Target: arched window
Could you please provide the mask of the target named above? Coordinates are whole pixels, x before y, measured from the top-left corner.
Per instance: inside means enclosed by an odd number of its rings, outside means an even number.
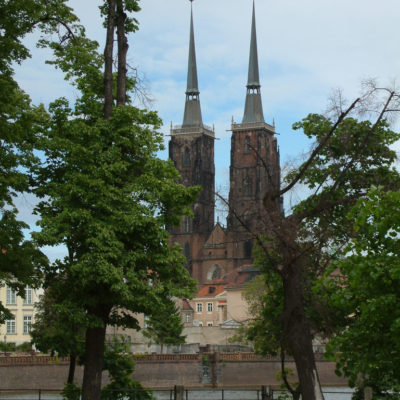
[[[251,258],[252,250],[253,245],[251,240],[248,240],[244,242],[243,246],[244,254],[244,258]]]
[[[251,141],[249,136],[247,136],[245,137],[244,148],[244,153],[248,154],[249,152],[250,154],[251,148]]]
[[[209,281],[221,278],[223,274],[223,270],[221,266],[219,264],[215,264],[208,270],[207,275],[207,280],[209,280]]]
[[[248,176],[246,176],[243,182],[244,194],[246,196],[251,196],[252,194],[252,181],[250,177]]]
[[[184,217],[184,224],[183,229],[184,233],[189,233],[190,231],[190,218],[188,217]]]
[[[188,263],[191,259],[191,256],[190,245],[187,241],[184,246],[184,254],[186,258],[186,259]]]
[[[191,165],[190,155],[190,151],[188,147],[185,147],[183,154],[183,167],[190,167]]]

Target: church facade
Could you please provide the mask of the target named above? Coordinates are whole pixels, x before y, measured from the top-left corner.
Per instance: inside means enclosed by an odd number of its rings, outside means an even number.
[[[268,220],[263,201],[266,191],[279,188],[280,182],[280,168],[279,153],[274,124],[270,125],[264,119],[260,87],[254,1],[253,7],[248,76],[243,118],[241,123],[231,123],[230,187],[228,203],[229,209],[226,227],[214,221],[215,202],[214,129],[203,124],[198,81],[193,22],[193,12],[191,12],[188,69],[185,107],[182,125],[171,128],[169,147],[169,156],[180,173],[182,183],[186,186],[200,185],[203,189],[199,197],[193,206],[193,218],[184,217],[179,227],[170,227],[172,242],[178,242],[182,247],[190,274],[201,284],[217,279],[243,265],[254,263],[252,252],[255,234],[267,231]]]

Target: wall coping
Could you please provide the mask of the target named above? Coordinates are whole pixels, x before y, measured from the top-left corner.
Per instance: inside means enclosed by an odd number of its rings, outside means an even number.
[[[158,362],[162,361],[183,362],[197,362],[202,361],[204,356],[208,356],[216,361],[227,362],[237,362],[246,361],[244,362],[280,361],[279,356],[262,356],[252,353],[207,353],[185,354],[142,354],[132,355],[132,359],[137,362]],[[27,365],[63,365],[69,363],[69,357],[60,357],[35,355],[33,356],[0,356],[0,366]],[[316,353],[315,355],[316,361],[329,361],[324,358],[322,353]],[[293,358],[287,356],[287,361],[293,361]]]

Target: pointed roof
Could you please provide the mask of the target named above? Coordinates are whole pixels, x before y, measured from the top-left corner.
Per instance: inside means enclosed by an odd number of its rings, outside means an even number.
[[[259,72],[258,60],[257,43],[256,29],[255,14],[255,5],[253,0],[252,24],[251,31],[250,53],[249,56],[249,61],[248,78],[247,87],[255,88],[260,87]]]
[[[248,75],[247,90],[244,115],[242,123],[264,122],[264,120],[261,97],[258,60],[256,28],[255,15],[255,5],[253,0],[253,10],[252,17],[251,38],[250,45],[249,64]]]
[[[186,93],[193,94],[199,93],[198,85],[197,70],[196,56],[195,47],[194,35],[193,22],[193,11],[191,6],[190,34],[189,49],[188,64],[187,87]]]
[[[195,46],[194,36],[193,19],[192,0],[191,1],[190,37],[189,44],[188,69],[187,80],[186,99],[183,123],[182,127],[192,126],[202,126],[202,118],[200,105],[198,84],[197,69]]]

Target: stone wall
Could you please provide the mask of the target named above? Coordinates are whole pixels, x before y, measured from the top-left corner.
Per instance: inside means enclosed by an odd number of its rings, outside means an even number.
[[[186,387],[243,387],[254,387],[264,385],[277,386],[276,374],[280,369],[280,361],[275,358],[264,358],[251,353],[224,354],[214,353],[205,353],[201,354],[160,354],[146,355],[133,357],[136,362],[136,369],[132,377],[141,382],[145,387],[156,388],[170,388],[176,385],[182,385]],[[68,372],[68,359],[62,358],[33,356],[31,357],[0,357],[0,389],[62,389]],[[322,386],[347,386],[347,381],[336,376],[334,372],[335,364],[319,359],[317,365]],[[76,373],[76,383],[80,383],[82,379],[82,367],[78,367]],[[294,362],[288,362],[287,367],[295,370]],[[104,385],[108,382],[108,378],[105,373],[103,381]]]

